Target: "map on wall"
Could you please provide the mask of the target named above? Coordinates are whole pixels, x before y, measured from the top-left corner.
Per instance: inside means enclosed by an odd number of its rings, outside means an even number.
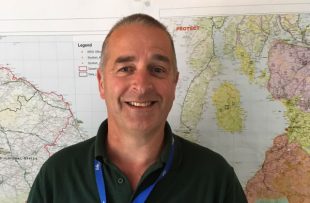
[[[173,120],[178,121],[176,131],[191,140],[195,141],[220,153],[231,162],[244,186],[249,202],[253,203],[268,202],[310,202],[310,196],[310,130],[310,100],[309,96],[310,74],[310,14],[271,14],[269,15],[251,15],[192,17],[168,17],[163,19],[170,29],[176,41],[176,48],[185,60],[179,66],[182,79],[176,102],[178,107],[175,112],[180,112]]]
[[[248,15],[196,15],[189,12],[185,16],[172,14],[160,15],[159,20],[165,24],[175,40],[180,76],[175,103],[168,119],[175,133],[207,147],[223,155],[234,168],[244,188],[250,203],[303,203],[310,202],[310,39],[310,13],[300,13]],[[95,135],[100,122],[106,117],[104,103],[97,92],[96,71],[99,61],[101,44],[106,34],[102,33],[99,37],[87,36],[81,39],[74,35],[6,35],[0,37],[0,198],[0,202],[7,203],[24,202],[33,181],[42,163],[55,152],[74,143],[87,139]]]

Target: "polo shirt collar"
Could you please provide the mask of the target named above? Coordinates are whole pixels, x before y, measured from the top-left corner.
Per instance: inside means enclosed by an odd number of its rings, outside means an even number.
[[[106,142],[106,138],[108,130],[108,121],[106,118],[106,120],[102,122],[98,130],[97,135],[95,141],[95,158],[101,160],[106,161],[107,159],[107,154],[105,148]]]

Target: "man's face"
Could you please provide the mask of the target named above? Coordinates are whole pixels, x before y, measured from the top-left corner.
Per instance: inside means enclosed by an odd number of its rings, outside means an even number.
[[[175,97],[175,90],[178,78],[178,73],[173,62],[173,51],[167,34],[159,28],[137,24],[131,24],[122,26],[115,30],[110,37],[106,51],[106,58],[103,71],[98,69],[98,78],[100,93],[101,96],[106,102],[108,114],[109,125],[119,130],[147,133],[154,132],[159,129],[163,129],[166,119],[171,108]]]

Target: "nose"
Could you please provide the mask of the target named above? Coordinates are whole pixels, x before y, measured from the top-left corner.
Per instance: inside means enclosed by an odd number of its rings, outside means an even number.
[[[143,94],[147,92],[148,91],[153,88],[152,79],[150,73],[146,70],[138,70],[133,74],[132,81],[132,88],[136,93]]]

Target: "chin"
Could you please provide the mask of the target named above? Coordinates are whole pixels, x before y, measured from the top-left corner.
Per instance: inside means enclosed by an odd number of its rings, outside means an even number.
[[[133,124],[129,126],[129,129],[136,131],[146,131],[150,129],[152,127],[149,125],[144,125],[140,123],[136,124]]]
[[[130,124],[131,129],[137,131],[137,132],[146,133],[150,133],[157,130],[161,128],[162,124],[163,123],[153,122],[155,121],[151,122],[140,121],[140,122],[135,123],[131,125]]]
[[[156,125],[148,123],[142,122],[135,122],[137,123],[132,123],[128,125],[128,127],[130,130],[142,133],[148,133],[148,132],[153,130],[154,129]]]

